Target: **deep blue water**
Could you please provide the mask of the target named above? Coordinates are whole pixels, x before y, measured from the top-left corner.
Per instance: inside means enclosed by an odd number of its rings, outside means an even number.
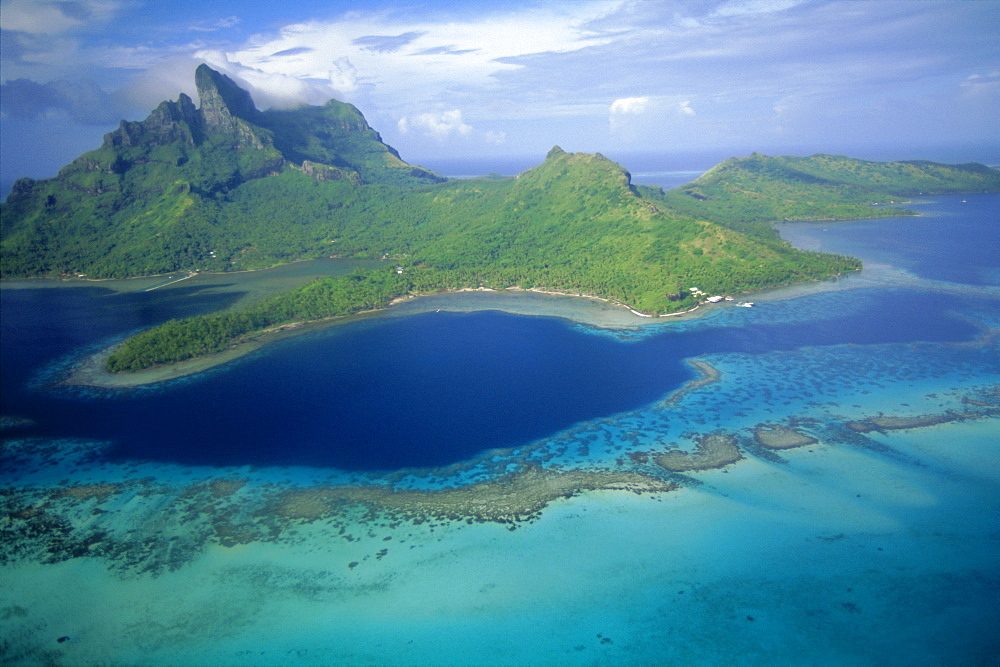
[[[635,409],[659,399],[693,376],[683,359],[710,353],[766,353],[832,345],[970,341],[981,329],[957,312],[994,307],[996,303],[939,291],[859,289],[763,303],[754,309],[732,309],[721,316],[646,328],[643,335],[623,336],[596,332],[559,320],[486,311],[471,313],[429,313],[403,318],[371,319],[288,340],[225,367],[151,390],[82,393],[38,386],[38,377],[58,363],[124,334],[165,320],[224,305],[234,298],[179,290],[114,295],[100,288],[3,290],[1,413],[27,416],[39,424],[23,434],[110,441],[112,458],[218,465],[300,465],[365,471],[444,465],[468,459],[490,449],[523,445],[586,420]],[[982,286],[997,270],[996,196],[941,198],[923,208],[935,216],[829,226],[826,248],[897,264],[922,277]]]
[[[830,222],[805,225],[823,229],[821,236],[830,236],[838,252],[888,263],[909,270],[923,278],[975,285],[1000,285],[1000,221],[996,207],[996,195],[968,195],[951,195],[902,206],[920,211],[924,216],[840,223]]]

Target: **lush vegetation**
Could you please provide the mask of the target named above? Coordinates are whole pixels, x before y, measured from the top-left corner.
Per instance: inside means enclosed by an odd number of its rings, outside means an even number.
[[[409,291],[410,283],[394,270],[382,270],[318,279],[299,288],[257,302],[242,310],[208,314],[169,322],[131,337],[113,351],[105,365],[113,372],[132,371],[218,352],[240,342],[244,336],[288,323],[315,320],[385,307],[392,299]]]
[[[753,156],[725,161],[696,181],[674,191],[632,186],[628,172],[602,155],[568,154],[556,146],[539,166],[515,177],[447,181],[423,168],[408,165],[370,128],[356,107],[333,101],[321,107],[258,112],[247,94],[226,77],[203,66],[195,73],[202,105],[197,110],[187,96],[160,105],[144,122],[123,122],[97,150],[84,154],[49,181],[19,180],[2,209],[2,272],[4,276],[84,274],[94,277],[149,275],[184,270],[220,271],[259,268],[297,259],[336,255],[387,259],[392,266],[364,275],[326,279],[242,310],[173,322],[133,338],[111,357],[112,370],[132,370],[221,350],[250,333],[289,322],[330,317],[382,306],[397,295],[463,287],[533,287],[603,296],[649,313],[669,313],[695,305],[691,286],[720,295],[827,277],[861,268],[852,258],[796,250],[780,239],[771,223],[786,219],[853,218],[900,214],[898,210],[871,206],[919,192],[1000,190],[1000,172],[977,165],[948,166],[929,163],[876,163],[824,155],[802,158]]]
[[[290,111],[256,111],[244,92],[225,77],[201,65],[196,76],[202,103],[200,110],[183,94],[177,102],[164,102],[143,122],[123,122],[117,131],[107,134],[103,146],[78,157],[52,180],[19,179],[2,208],[2,262],[0,272],[4,277],[40,275],[83,274],[93,277],[121,277],[187,270],[219,271],[265,267],[304,256],[331,254],[326,227],[351,219],[353,202],[379,199],[382,190],[407,190],[445,180],[428,170],[404,163],[353,106],[333,101],[324,106]]]
[[[837,220],[893,217],[911,213],[898,207],[903,199],[917,195],[950,192],[1000,192],[1000,171],[979,164],[947,165],[924,161],[875,162],[822,154],[805,157],[773,157],[756,154],[747,157],[726,160],[692,183],[659,196],[672,208],[711,220],[760,238],[776,237],[773,222],[785,220]]]

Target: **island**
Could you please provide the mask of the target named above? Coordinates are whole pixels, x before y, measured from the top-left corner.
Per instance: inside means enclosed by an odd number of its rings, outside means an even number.
[[[344,276],[328,277],[238,308],[166,323],[130,338],[105,358],[108,371],[130,372],[220,353],[298,324],[346,317],[383,308],[403,297],[466,289],[528,289],[600,297],[651,317],[686,311],[711,298],[839,276],[862,268],[855,258],[796,249],[780,238],[773,224],[784,220],[854,219],[905,215],[896,205],[920,193],[1000,191],[1000,171],[979,164],[945,165],[923,161],[878,163],[837,156],[773,157],[756,154],[723,162],[692,183],[670,191],[633,184],[628,170],[600,154],[570,153],[555,146],[539,165],[511,178],[448,179],[402,160],[352,105],[336,101],[288,110],[258,110],[249,93],[223,74],[201,64],[195,72],[200,107],[186,95],[160,104],[143,122],[123,121],[96,150],[83,154],[49,180],[17,180],[2,210],[0,275],[5,278],[34,276],[103,278],[252,270],[303,259],[345,257],[376,259],[375,267]]]

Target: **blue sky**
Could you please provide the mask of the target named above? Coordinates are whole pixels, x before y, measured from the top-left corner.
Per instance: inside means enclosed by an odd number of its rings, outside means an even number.
[[[839,152],[862,157],[1000,161],[1000,2],[989,0],[609,0],[529,1],[430,0],[357,2],[305,1],[284,2],[157,0],[1,0],[0,15],[2,180],[5,184],[22,175],[45,178],[85,150],[95,148],[120,119],[141,120],[159,101],[194,92],[193,70],[204,61],[248,87],[260,108],[324,102],[331,97],[356,104],[376,130],[409,161],[425,164],[446,158],[474,158],[486,163],[523,155],[540,159],[555,143],[570,151],[602,152],[614,158],[640,153],[663,155]]]

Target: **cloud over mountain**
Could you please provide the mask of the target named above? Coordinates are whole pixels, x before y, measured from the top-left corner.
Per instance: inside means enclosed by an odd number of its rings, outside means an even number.
[[[397,126],[401,133],[405,134],[411,131],[417,131],[439,139],[443,139],[455,134],[462,135],[467,135],[472,131],[472,127],[465,123],[461,111],[457,109],[434,113],[424,113],[409,117],[403,117],[398,121]]]

